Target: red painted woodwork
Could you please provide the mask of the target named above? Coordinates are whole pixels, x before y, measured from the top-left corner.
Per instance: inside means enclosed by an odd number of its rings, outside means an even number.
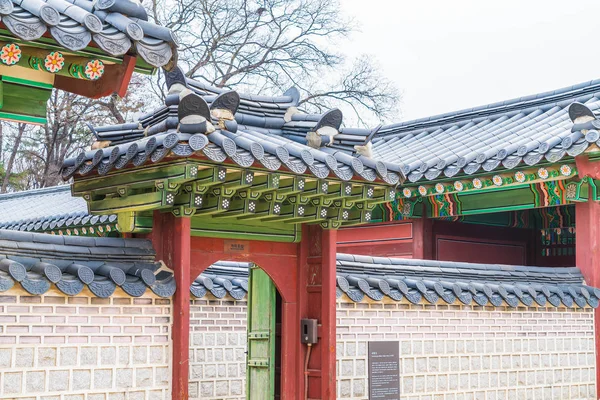
[[[55,75],[54,87],[76,94],[95,99],[111,95],[115,93],[120,97],[125,97],[136,63],[136,57],[125,55],[122,64],[115,64],[107,67],[102,78],[96,81],[87,81],[59,75]]]
[[[450,261],[471,262],[475,263],[525,265],[527,256],[526,251],[526,246],[520,242],[516,242],[512,243],[508,241],[496,242],[488,240],[487,241],[465,240],[460,237],[455,237],[437,236],[436,247],[437,245],[437,260]]]
[[[600,287],[600,227],[598,223],[600,220],[600,203],[592,201],[587,202],[575,203],[576,211],[575,215],[576,219],[576,262],[589,286]],[[595,327],[596,361],[596,382],[600,382],[600,353],[598,350],[600,346],[600,308],[596,308],[594,317]],[[597,398],[600,398],[600,385],[597,385]]]
[[[520,265],[530,265],[534,259],[532,238],[531,230],[525,229],[489,226],[443,221],[433,221],[433,254],[435,259],[445,261],[477,262],[482,263],[496,263]]]
[[[337,230],[324,230],[315,225],[302,227],[302,240],[300,246],[299,266],[298,307],[300,318],[318,319],[319,342],[313,346],[308,368],[308,399],[332,400],[336,397],[336,294],[335,290],[336,272],[336,252]],[[303,371],[307,347],[298,341],[298,348],[296,364],[297,371]],[[304,374],[297,374],[297,387],[301,389],[299,398],[304,398]]]
[[[363,242],[370,243],[380,241],[389,241],[407,239],[412,238],[412,223],[408,223],[402,222],[403,223],[381,224],[377,224],[354,227],[340,229],[337,234],[337,240],[338,244],[354,243]]]
[[[339,229],[337,236],[337,252],[355,254],[377,256],[396,257],[411,258],[413,254],[413,223],[409,222],[400,222],[402,223],[381,224]]]
[[[433,223],[432,219],[423,218],[412,221],[413,230],[412,253],[412,258],[419,259],[433,259]]]
[[[575,158],[577,170],[578,174],[580,178],[589,177],[595,179],[600,179],[600,163],[598,162],[590,161],[588,155],[583,154],[578,156]]]
[[[191,224],[190,218],[177,218],[170,213],[162,214],[154,212],[154,227],[150,237],[157,252],[157,259],[163,260],[173,271],[177,287],[173,300],[172,347],[172,400],[188,400],[189,371],[189,341],[190,319],[190,293],[189,289],[191,285],[190,270],[190,246]]]

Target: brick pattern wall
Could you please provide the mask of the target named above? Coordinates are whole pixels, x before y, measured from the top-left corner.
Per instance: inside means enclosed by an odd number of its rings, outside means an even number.
[[[158,298],[148,293],[143,298],[131,298],[118,289],[114,297],[107,299],[97,298],[87,291],[76,297],[67,297],[57,291],[40,296],[32,296],[20,289],[12,289],[0,296],[0,399],[37,400],[160,400],[170,398],[170,346],[171,300]]]
[[[421,305],[342,302],[338,304],[337,318],[338,336],[337,352],[338,398],[368,399],[367,345],[369,341],[400,341],[400,388],[402,400],[510,399],[595,399],[595,361],[593,310],[517,308],[519,309],[436,305]]]
[[[190,368],[189,391],[190,399],[215,400],[245,399],[246,345],[246,302],[227,299],[218,300],[209,295],[204,298],[192,300],[190,314]]]

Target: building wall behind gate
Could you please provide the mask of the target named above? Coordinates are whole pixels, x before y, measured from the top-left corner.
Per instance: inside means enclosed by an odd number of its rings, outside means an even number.
[[[132,298],[121,292],[108,299],[98,298],[86,291],[75,297],[68,297],[56,292],[40,296],[33,296],[20,289],[11,289],[0,296],[0,399],[57,400],[161,400],[170,398],[171,360],[170,348],[171,300],[158,298],[148,293],[141,298]]]
[[[593,313],[592,309],[548,309],[520,308],[516,309],[438,305],[422,305],[340,302],[337,308],[337,346],[338,398],[368,399],[368,381],[367,350],[369,341],[400,341],[400,387],[402,399],[410,400],[459,399],[595,399],[595,363]]]
[[[235,301],[231,299],[220,300],[207,298],[191,300],[190,319],[190,362],[189,399],[216,400],[245,399],[246,347],[247,336],[246,331],[246,301]]]

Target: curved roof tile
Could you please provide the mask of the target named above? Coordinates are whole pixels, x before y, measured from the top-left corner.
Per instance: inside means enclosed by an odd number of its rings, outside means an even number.
[[[172,273],[163,269],[160,263],[155,261],[155,254],[150,241],[141,239],[104,238],[59,236],[44,234],[0,230],[0,292],[5,291],[18,284],[29,293],[36,295],[44,294],[53,285],[68,296],[76,296],[86,287],[97,297],[110,297],[118,286],[129,295],[136,297],[142,296],[149,289],[160,297],[171,297],[175,291],[175,283]]]
[[[134,52],[141,56],[147,63],[155,67],[162,67],[173,61],[176,55],[175,50],[177,46],[174,36],[169,29],[147,21],[148,17],[144,8],[139,2],[130,0],[101,0],[96,2],[85,0],[70,1],[64,0],[27,0],[19,1],[1,0],[0,5],[0,13],[3,24],[13,34],[22,40],[31,41],[39,39],[47,32],[65,49],[73,51],[83,50],[93,42],[106,53],[113,56],[119,56],[127,53]]]
[[[410,182],[452,177],[460,173],[471,175],[481,170],[512,169],[520,165],[533,165],[543,162],[555,163],[566,157],[574,157],[598,141],[599,137],[583,133],[575,129],[568,112],[569,106],[575,102],[580,102],[596,113],[600,107],[600,79],[554,91],[483,106],[382,127],[373,141],[374,158],[400,166]]]
[[[414,304],[429,303],[434,304],[441,300],[449,304],[506,306],[577,307],[599,307],[600,290],[586,285],[578,268],[549,268],[529,266],[496,265],[363,256],[337,253],[337,269],[336,290],[338,298],[345,294],[353,301],[358,302],[368,299],[376,301],[390,300],[397,301],[407,301]],[[200,299],[209,293],[220,299],[228,295],[235,299],[242,299],[248,291],[248,263],[230,262],[219,262],[210,267],[197,278],[190,289],[193,296]]]
[[[393,186],[400,182],[403,173],[397,166],[358,155],[352,146],[344,146],[338,139],[334,139],[330,146],[312,147],[307,144],[307,133],[322,128],[341,132],[341,138],[349,136],[340,128],[342,113],[335,109],[322,115],[312,115],[301,113],[295,108],[299,98],[293,90],[279,97],[267,97],[247,95],[212,87],[184,78],[182,72],[177,69],[172,77],[168,77],[171,88],[180,90],[167,95],[165,105],[140,118],[137,122],[96,128],[90,127],[98,139],[104,142],[110,142],[111,146],[103,149],[85,152],[65,161],[62,171],[63,178],[67,179],[74,175],[86,175],[95,170],[100,174],[105,174],[114,169],[124,168],[129,163],[138,166],[148,162],[157,162],[166,157],[188,157],[194,154],[204,157],[216,163],[221,163],[228,160],[244,168],[259,164],[270,171],[285,168],[296,174],[309,173],[319,178],[334,176],[341,180],[360,179],[368,181],[379,180]],[[183,115],[190,116],[188,106],[180,98],[189,99],[180,92],[184,85],[195,100],[189,101],[203,121],[190,125],[183,120]],[[205,117],[201,112],[207,107],[218,109],[229,107],[233,118],[218,118],[207,109]],[[369,135],[369,131],[354,130],[350,135],[363,141]],[[217,129],[211,132],[206,128],[209,121]]]
[[[112,226],[117,223],[117,215],[111,215],[95,216],[89,215],[87,205],[84,199],[71,196],[71,185],[62,185],[54,187],[4,194],[0,194],[0,229],[18,230],[32,232],[48,232],[58,230],[93,228]]]

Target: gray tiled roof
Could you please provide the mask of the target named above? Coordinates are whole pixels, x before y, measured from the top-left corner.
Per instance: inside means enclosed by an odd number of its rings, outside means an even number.
[[[233,262],[219,261],[208,268],[194,280],[190,289],[192,295],[197,298],[201,298],[209,293],[218,298],[223,298],[228,295],[234,299],[239,300],[243,299],[246,295],[248,291],[248,272],[249,264],[242,262]]]
[[[478,264],[429,260],[401,259],[337,254],[337,276],[338,296],[345,294],[351,299],[358,302],[367,297],[373,300],[382,300],[386,298],[398,301],[404,299],[416,304],[425,301],[434,305],[440,299],[448,303],[498,306],[506,304],[512,307],[538,305],[544,307],[598,307],[600,294],[600,290],[585,285],[582,274],[577,267],[566,268]]]
[[[595,113],[600,107],[600,79],[562,89],[460,111],[376,128],[371,130],[341,127],[342,117],[338,109],[322,114],[307,114],[297,110],[299,95],[294,88],[277,97],[241,95],[234,121],[229,122],[224,129],[209,135],[207,140],[199,134],[191,135],[178,132],[177,97],[167,97],[167,104],[135,123],[97,128],[98,139],[110,141],[114,146],[101,153],[93,152],[81,154],[75,163],[69,161],[62,172],[66,179],[74,174],[88,174],[91,170],[88,160],[103,174],[113,168],[121,168],[129,162],[138,165],[149,160],[160,160],[169,153],[179,156],[202,154],[215,161],[230,159],[243,166],[258,162],[268,169],[278,170],[282,165],[299,174],[308,170],[317,177],[333,174],[346,181],[356,175],[368,180],[374,180],[378,177],[389,183],[397,183],[404,174],[410,182],[451,178],[457,176],[557,162],[564,158],[572,158],[599,141],[600,135],[575,129],[568,112],[569,106],[576,102],[583,103]],[[228,91],[187,79],[186,85],[210,104]],[[329,141],[328,136],[320,136],[320,140],[328,142],[317,149],[308,146],[307,134],[322,125],[333,127],[337,133]],[[368,158],[356,152],[354,147],[373,143],[373,158]],[[133,150],[128,144],[136,144]]]
[[[394,185],[400,181],[399,167],[355,154],[350,147],[321,147],[317,149],[306,145],[306,140],[289,134],[294,129],[305,133],[321,124],[337,131],[341,123],[341,113],[336,109],[322,115],[311,115],[294,111],[299,97],[298,92],[293,88],[277,98],[239,94],[208,86],[185,78],[181,75],[179,79],[193,92],[201,97],[211,108],[220,94],[220,104],[235,104],[235,120],[228,120],[219,128],[220,121],[211,119],[217,130],[209,134],[196,130],[190,133],[182,133],[179,115],[182,111],[179,94],[167,95],[166,104],[134,123],[92,128],[99,141],[109,141],[111,146],[100,150],[84,152],[73,158],[65,161],[62,171],[63,178],[67,179],[74,175],[86,175],[95,170],[100,174],[105,174],[114,169],[124,168],[128,164],[138,166],[148,162],[157,162],[166,157],[187,157],[196,154],[218,163],[230,161],[244,168],[249,167],[256,163],[269,170],[287,169],[297,174],[309,173],[319,178],[334,176],[344,181],[360,178],[369,181],[379,180]]]
[[[550,268],[526,266],[495,265],[362,256],[337,253],[337,297],[346,294],[352,301],[359,302],[368,299],[379,301],[386,299],[396,301],[405,300],[414,304],[425,303],[436,304],[440,299],[449,304],[463,304],[500,306],[505,304],[512,307],[525,306],[560,307],[598,307],[600,290],[585,285],[579,268]],[[236,299],[242,299],[247,294],[248,264],[220,262],[209,268],[196,279],[191,288],[192,294],[199,299],[209,293],[220,299],[228,295]]]
[[[115,224],[118,216],[114,215],[93,216],[88,214],[87,204],[84,199],[71,196],[70,184],[54,187],[4,194],[0,194],[0,229],[4,229],[28,231],[49,231],[83,226],[92,227],[104,224]]]
[[[24,289],[31,294],[38,295],[47,292],[53,284],[66,295],[73,296],[78,294],[86,287],[97,297],[110,297],[118,287],[131,296],[142,296],[148,288],[161,297],[171,297],[175,291],[175,282],[171,272],[161,269],[161,264],[155,261],[155,254],[150,241],[138,239],[77,237],[0,230],[0,292],[6,291],[18,283]]]
[[[163,67],[175,58],[176,43],[170,30],[148,21],[147,13],[140,2],[133,0],[100,0],[96,1],[82,0],[26,0],[20,1],[0,0],[0,15],[4,26],[17,37],[26,41],[33,41],[39,39],[47,32],[65,49],[75,51],[83,50],[92,42],[109,55],[118,56],[128,53],[138,54],[149,64],[155,67]]]
[[[545,162],[555,163],[565,157],[573,157],[581,153],[599,139],[594,136],[585,137],[584,133],[572,130],[573,124],[568,114],[568,107],[576,101],[586,104],[593,112],[600,108],[600,79],[562,89],[483,106],[382,127],[374,141],[373,149],[375,158],[399,165],[410,182],[452,177],[461,174],[471,175],[477,172],[513,168],[524,165],[529,166]]]

